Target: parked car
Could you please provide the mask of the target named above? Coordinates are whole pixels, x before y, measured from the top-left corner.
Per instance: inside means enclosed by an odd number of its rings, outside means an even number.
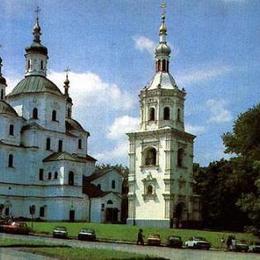
[[[205,249],[210,250],[208,249],[212,246],[211,245],[205,238],[201,237],[192,237],[187,241],[185,243],[185,247],[189,248],[198,249]]]
[[[12,222],[9,221],[1,224],[1,229],[3,232],[15,234],[29,234],[30,230],[26,223],[22,222],[16,222],[12,221]]]
[[[56,238],[68,238],[68,233],[66,227],[62,226],[58,226],[54,228],[53,233],[53,237]]]
[[[254,242],[249,245],[249,250],[247,251],[255,253],[260,253],[260,242],[258,241],[259,242]]]
[[[248,252],[249,248],[249,247],[248,243],[244,240],[236,240],[235,239],[234,244],[231,245],[231,249],[232,251],[241,252]]]
[[[175,248],[182,248],[183,243],[181,237],[179,236],[170,236],[168,237],[167,246]]]
[[[150,234],[147,239],[147,244],[153,246],[160,246],[161,242],[161,239],[159,234]]]
[[[96,239],[96,237],[95,230],[86,228],[82,228],[79,233],[78,235],[78,239],[81,240],[95,241]]]

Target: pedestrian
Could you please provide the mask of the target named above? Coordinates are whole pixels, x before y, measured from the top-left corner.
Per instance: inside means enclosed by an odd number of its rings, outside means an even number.
[[[232,237],[233,236],[229,235],[226,242],[227,249],[228,251],[232,248],[230,248],[232,243]]]
[[[144,245],[144,239],[143,230],[141,229],[139,229],[137,241],[137,245],[140,245],[138,244],[143,245]]]

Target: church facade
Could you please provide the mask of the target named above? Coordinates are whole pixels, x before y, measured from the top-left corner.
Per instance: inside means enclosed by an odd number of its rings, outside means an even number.
[[[73,103],[69,93],[70,84],[67,73],[63,92],[52,82],[47,77],[48,50],[41,42],[41,28],[37,17],[36,23],[33,28],[33,42],[25,51],[25,76],[7,96],[6,93],[7,83],[1,72],[2,58],[0,62],[0,213],[1,217],[16,217],[30,218],[32,213],[34,218],[39,218],[43,220],[80,220],[91,221],[91,217],[97,222],[105,221],[99,217],[102,211],[114,209],[113,221],[117,222],[120,218],[121,203],[121,180],[108,174],[102,174],[102,183],[112,182],[113,186],[110,193],[108,187],[105,191],[95,185],[92,175],[96,176],[95,167],[96,160],[88,154],[88,141],[89,133],[73,117]],[[96,191],[95,198],[95,203],[91,203],[90,191],[85,187],[90,187]],[[83,178],[91,178],[84,183]],[[34,206],[34,212],[29,211]]]
[[[185,90],[179,88],[169,71],[170,56],[171,50],[167,43],[167,30],[165,20],[165,16],[163,13],[159,34],[160,38],[159,43],[155,50],[155,75],[149,84],[142,89],[139,96],[140,100],[140,127],[139,131],[128,133],[129,141],[129,178],[128,176],[129,190],[128,197],[129,203],[128,224],[135,224],[141,226],[158,226],[165,227],[180,226],[185,222],[200,221],[199,206],[199,197],[193,194],[193,144],[195,136],[186,132],[184,126],[184,102],[186,94]]]

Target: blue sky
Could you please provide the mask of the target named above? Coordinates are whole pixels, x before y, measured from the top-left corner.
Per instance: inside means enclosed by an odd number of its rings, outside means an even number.
[[[61,89],[65,78],[64,69],[70,66],[71,93],[74,103],[74,115],[91,134],[89,141],[89,153],[98,158],[101,162],[122,163],[127,164],[127,140],[124,134],[137,126],[139,113],[138,93],[153,76],[154,70],[153,49],[158,41],[158,30],[160,23],[160,1],[150,0],[95,0],[61,0],[57,1],[49,0],[36,1],[30,0],[1,0],[0,5],[0,42],[3,46],[0,50],[0,54],[4,61],[4,74],[8,80],[9,90],[23,77],[24,61],[24,48],[32,42],[32,28],[35,18],[34,10],[38,4],[41,8],[40,19],[42,30],[42,43],[49,49],[49,76]],[[172,49],[170,70],[179,86],[185,88],[188,94],[185,105],[186,121],[186,130],[197,135],[195,143],[195,162],[205,165],[224,156],[221,134],[232,129],[232,124],[237,115],[258,103],[260,99],[259,83],[260,79],[260,0],[179,0],[171,1],[167,0],[168,41]]]

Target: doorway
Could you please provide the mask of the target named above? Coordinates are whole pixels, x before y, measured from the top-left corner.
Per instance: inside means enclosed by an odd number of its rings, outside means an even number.
[[[74,222],[75,220],[75,210],[70,210],[69,215],[69,220],[70,222]]]
[[[118,211],[120,211],[116,208],[106,208],[106,217],[105,221],[111,223],[117,223],[118,221]]]

